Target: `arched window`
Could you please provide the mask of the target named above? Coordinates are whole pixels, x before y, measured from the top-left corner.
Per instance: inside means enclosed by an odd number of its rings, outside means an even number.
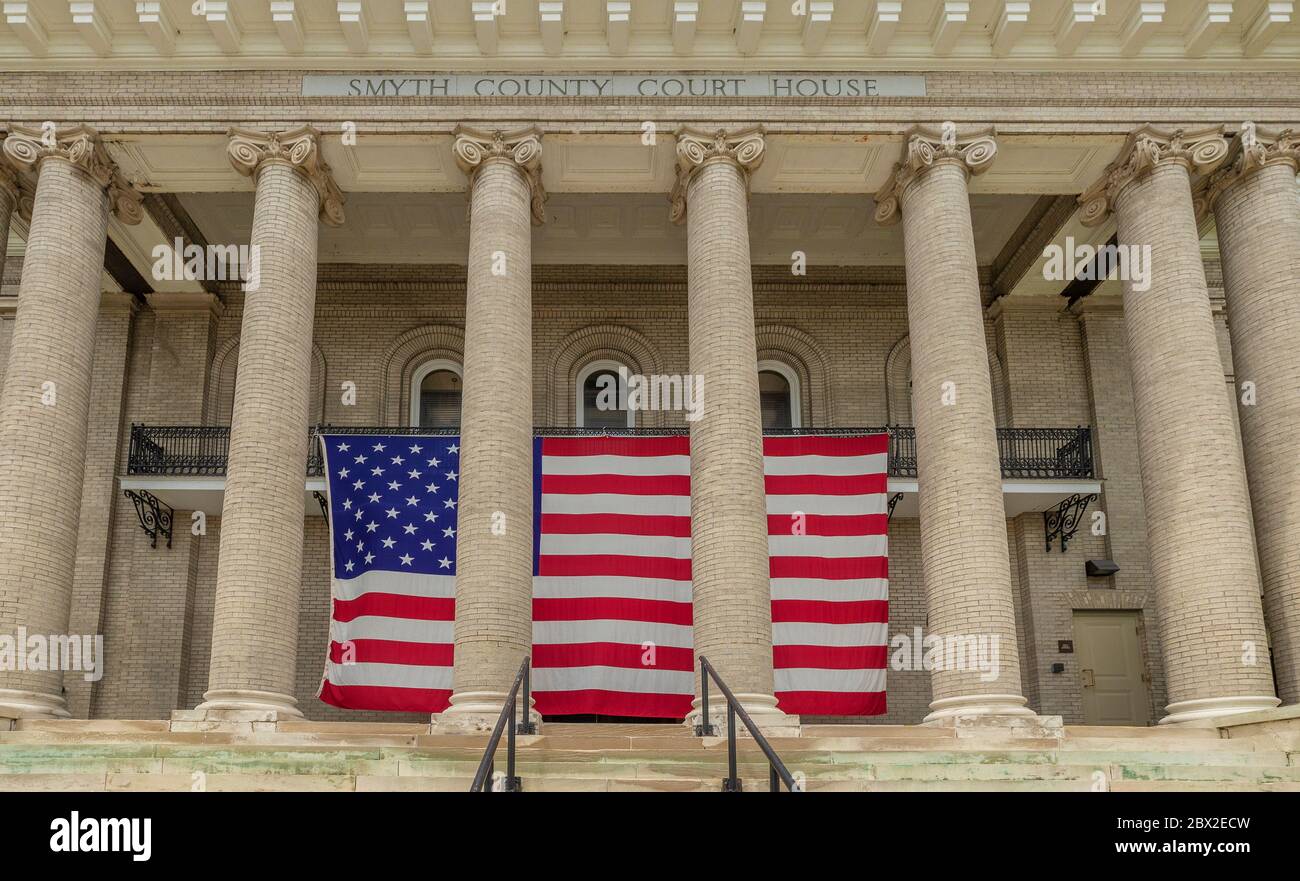
[[[456,428],[460,426],[462,386],[461,366],[451,361],[435,360],[421,365],[412,376],[410,402],[410,424],[417,427],[430,428]]]
[[[760,361],[758,365],[760,401],[763,430],[801,427],[801,412],[798,374],[787,365],[776,361]]]
[[[610,361],[597,361],[588,365],[578,374],[576,388],[578,398],[575,409],[578,427],[619,429],[635,427],[635,413],[627,408],[627,393],[626,382],[619,372],[623,365]]]

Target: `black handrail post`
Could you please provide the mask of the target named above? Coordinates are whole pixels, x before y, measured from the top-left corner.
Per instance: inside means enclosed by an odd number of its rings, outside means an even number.
[[[531,721],[530,684],[530,664],[524,667],[522,682],[522,701],[521,720],[518,727],[519,734],[536,734],[536,726]]]
[[[519,688],[526,677],[530,666],[530,658],[525,656],[507,695],[492,731],[470,788],[471,792],[492,791],[491,782],[495,766],[495,753],[504,729],[509,726],[508,739],[507,773],[502,791],[522,791],[522,784],[519,777],[515,775],[516,723],[515,718]]]
[[[508,725],[507,744],[507,762],[506,791],[519,791],[518,780],[516,773],[516,725]],[[517,698],[512,697],[510,705],[510,713],[512,723],[515,716]]]
[[[743,791],[742,783],[738,776],[737,769],[735,711],[734,707],[729,700],[727,711],[728,761],[728,778],[723,782],[723,792],[736,792]]]
[[[714,732],[709,715],[709,705],[708,662],[702,656],[700,665],[701,687],[701,724],[696,726],[696,736],[713,736]]]
[[[774,764],[769,763],[769,792],[780,792],[780,779]]]

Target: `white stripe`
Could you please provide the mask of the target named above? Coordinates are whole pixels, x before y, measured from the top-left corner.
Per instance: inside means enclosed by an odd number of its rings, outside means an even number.
[[[599,642],[633,645],[641,645],[648,642],[659,646],[689,648],[693,646],[692,630],[690,626],[650,622],[603,619],[568,621],[533,621],[533,645],[567,644]]]
[[[690,475],[689,455],[648,456],[616,455],[591,455],[587,456],[543,456],[543,475],[580,475],[613,474],[642,476],[655,475]]]
[[[768,455],[764,457],[764,474],[771,476],[851,476],[883,474],[887,471],[887,453],[848,456],[799,455],[791,456],[778,456]]]
[[[690,603],[692,599],[690,582],[665,579],[606,576],[535,576],[533,580],[533,594],[535,598],[576,598],[597,597],[628,598]]]
[[[800,622],[773,623],[773,644],[782,646],[797,645],[824,646],[865,646],[886,645],[888,638],[888,623],[831,624]]]
[[[453,644],[453,621],[434,621],[375,616],[363,616],[349,622],[331,621],[331,638],[337,642],[345,642],[350,640],[369,639],[436,644]]]
[[[632,514],[654,516],[690,516],[690,499],[688,495],[640,495],[596,493],[586,494],[543,493],[541,503],[542,513],[571,514]]]
[[[538,667],[533,667],[532,686],[535,692],[571,691],[587,689],[598,689],[619,692],[647,694],[694,694],[694,672],[667,670],[646,667],[630,668],[599,666],[577,667]]]
[[[682,559],[690,559],[690,539],[670,536],[655,536],[612,534],[544,534],[540,538],[540,554],[545,555],[596,555],[601,554]]]
[[[453,667],[371,663],[340,664],[329,662],[326,669],[326,680],[337,686],[368,686],[437,689],[451,689]]]
[[[815,691],[849,693],[872,692],[881,692],[885,691],[886,669],[826,669],[788,668],[774,670],[774,688],[776,692],[791,691]]]
[[[888,580],[883,578],[837,580],[829,579],[778,578],[770,580],[772,600],[798,600],[851,602],[888,600]]]
[[[409,596],[435,598],[455,598],[455,577],[450,575],[433,575],[409,572],[397,572],[378,570],[370,570],[354,578],[333,578],[333,597],[339,600],[353,600],[367,593],[382,593]]]
[[[887,538],[883,535],[847,536],[792,535],[768,535],[769,556],[792,557],[824,557],[828,558],[877,557],[885,556],[887,551]]]
[[[880,493],[836,496],[828,495],[803,495],[799,494],[785,495],[768,493],[766,497],[766,508],[768,514],[814,513],[820,515],[852,515],[883,514],[887,513],[888,493]]]

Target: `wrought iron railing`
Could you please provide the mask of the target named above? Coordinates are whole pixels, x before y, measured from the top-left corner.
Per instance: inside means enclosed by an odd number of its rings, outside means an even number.
[[[700,737],[716,735],[709,712],[709,679],[713,680],[721,691],[727,704],[728,775],[722,782],[721,790],[725,792],[743,792],[743,785],[737,770],[737,738],[736,721],[738,717],[769,762],[769,777],[768,788],[770,792],[780,792],[783,783],[790,792],[801,792],[801,787],[760,730],[706,657],[700,654],[701,711],[700,724],[696,726],[695,733]]]
[[[489,739],[471,786],[470,792],[509,791],[514,792],[523,791],[521,779],[516,773],[516,734],[536,734],[536,728],[531,721],[529,692],[530,672],[530,658],[525,655]],[[495,755],[503,730],[507,732],[507,769],[503,778],[494,781]],[[517,710],[520,714],[519,721],[515,719]],[[519,694],[522,688],[522,700]]]
[[[225,475],[229,440],[229,426],[160,426],[132,424],[127,474],[133,475]],[[1066,428],[997,428],[997,440],[1004,479],[1091,479],[1095,478],[1091,430],[1087,427]],[[781,429],[768,431],[767,435],[800,435],[841,436],[875,432],[890,433],[888,475],[895,477],[917,477],[916,434],[912,426]],[[432,429],[405,427],[319,425],[311,428],[308,448],[307,475],[321,476],[322,464],[317,434],[326,433],[353,434],[458,434],[460,429]],[[533,430],[543,436],[571,435],[660,436],[686,434],[687,428],[586,429],[563,427],[540,427]]]

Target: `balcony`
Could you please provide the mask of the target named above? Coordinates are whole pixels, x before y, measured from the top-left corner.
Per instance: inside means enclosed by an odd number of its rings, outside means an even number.
[[[163,426],[132,424],[126,475],[121,480],[123,490],[147,490],[176,510],[219,511],[223,500],[230,431],[229,426]],[[1094,473],[1091,430],[1086,427],[1065,428],[998,428],[997,436],[1003,479],[1004,502],[1008,517],[1031,511],[1046,510],[1072,495],[1100,492],[1100,484]],[[917,464],[915,428],[906,426],[791,429],[767,432],[771,435],[808,435],[837,436],[887,432],[890,438],[888,462],[889,493],[897,498],[894,514],[900,517],[917,516]],[[321,513],[312,496],[325,490],[319,444],[314,439],[320,434],[458,434],[456,429],[435,430],[400,427],[320,426],[311,428],[304,494],[304,511],[308,516]],[[538,435],[671,435],[688,433],[686,429],[628,429],[622,430],[543,427],[534,430]]]

